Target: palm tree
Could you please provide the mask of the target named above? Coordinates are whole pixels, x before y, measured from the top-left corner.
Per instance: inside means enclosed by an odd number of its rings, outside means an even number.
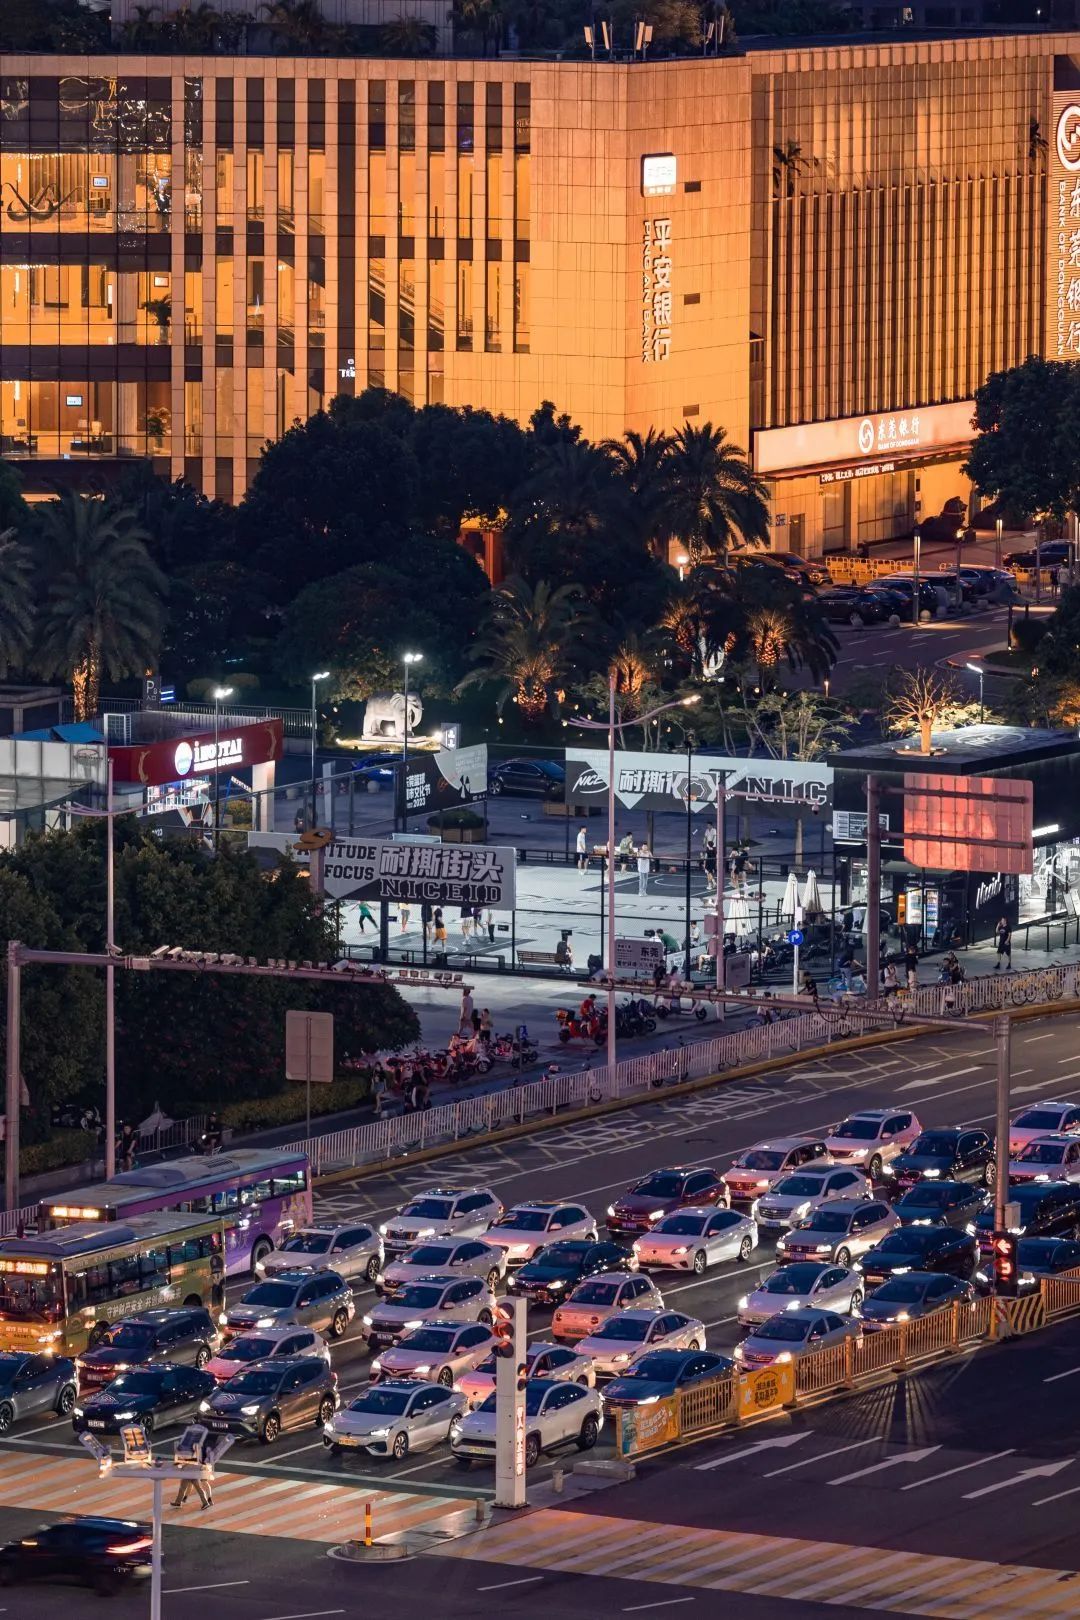
[[[650,428],[644,436],[635,431],[627,431],[621,440],[608,440],[601,447],[608,454],[631,495],[631,509],[635,525],[648,545],[655,545],[664,529],[664,519],[671,491],[671,441],[666,434]]]
[[[556,534],[566,538],[582,539],[607,532],[613,521],[625,516],[628,502],[625,486],[616,477],[612,461],[601,447],[585,442],[574,442],[561,439],[541,449],[534,472],[516,492],[510,525],[521,532]]]
[[[139,674],[155,663],[162,631],[166,582],[148,551],[149,534],[141,525],[133,508],[69,493],[39,509],[40,574],[44,582],[34,663],[44,677],[69,676],[74,690],[76,719],[85,720],[97,713],[102,673],[114,679]]]
[[[31,645],[33,609],[31,582],[32,565],[26,549],[18,542],[15,529],[10,528],[0,533],[0,676],[6,678],[12,667],[21,667]]]
[[[435,48],[436,29],[415,16],[398,15],[381,29],[378,36],[380,48],[387,56],[418,57],[431,54]]]
[[[274,36],[283,47],[298,53],[322,51],[331,47],[341,39],[344,30],[327,22],[316,0],[273,0],[260,6]]]
[[[687,424],[673,436],[669,463],[671,484],[665,520],[669,532],[686,546],[692,564],[698,564],[707,553],[724,563],[730,550],[766,544],[768,536],[769,516],[765,484],[755,475],[743,450],[728,440],[725,429],[706,423],[699,428]]]
[[[469,686],[492,683],[498,687],[496,703],[500,714],[511,697],[527,721],[538,722],[546,709],[556,714],[562,677],[572,657],[572,640],[586,618],[581,590],[575,585],[565,585],[553,590],[544,580],[534,586],[515,575],[494,593],[484,627],[472,654],[476,665],[459,684],[459,691]]]
[[[794,196],[798,178],[814,168],[814,160],[805,156],[800,143],[789,139],[781,145],[774,146],[773,153],[772,178],[774,195]]]

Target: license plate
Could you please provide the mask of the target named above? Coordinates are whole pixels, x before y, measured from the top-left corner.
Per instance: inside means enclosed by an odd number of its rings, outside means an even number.
[[[95,1429],[104,1430],[106,1426],[104,1421],[100,1420],[88,1420],[88,1428]]]
[[[228,1426],[227,1420],[215,1419],[210,1419],[207,1425],[210,1428],[216,1430],[226,1430]]]

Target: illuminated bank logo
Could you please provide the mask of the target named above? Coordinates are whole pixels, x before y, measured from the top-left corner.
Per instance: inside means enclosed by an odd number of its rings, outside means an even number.
[[[874,424],[869,418],[861,420],[858,431],[858,443],[860,451],[864,454],[870,454],[875,449],[875,431]]]
[[[1080,105],[1071,103],[1063,109],[1058,119],[1056,130],[1056,145],[1058,158],[1065,170],[1071,172],[1080,171]]]
[[[186,776],[192,767],[194,759],[193,749],[190,743],[182,740],[177,746],[174,757],[174,765],[178,778]]]

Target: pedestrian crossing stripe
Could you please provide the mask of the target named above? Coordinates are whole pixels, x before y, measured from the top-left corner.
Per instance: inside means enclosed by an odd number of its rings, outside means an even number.
[[[167,1522],[208,1530],[336,1544],[363,1536],[365,1502],[371,1502],[375,1537],[432,1527],[458,1511],[473,1519],[475,1503],[457,1497],[374,1490],[370,1492],[332,1482],[314,1484],[292,1478],[269,1480],[262,1475],[220,1471],[213,1487],[214,1507],[200,1512],[194,1493],[185,1508],[167,1515]],[[151,1481],[99,1477],[90,1458],[29,1458],[26,1453],[0,1455],[0,1506],[56,1514],[88,1514],[147,1520],[151,1510]]]
[[[491,1525],[478,1533],[432,1547],[434,1555],[545,1570],[790,1599],[797,1603],[854,1604],[867,1609],[953,1620],[1015,1620],[1018,1615],[1038,1615],[1043,1620],[1075,1620],[1080,1610],[1080,1572],[748,1533],[675,1526],[561,1510],[543,1510]]]

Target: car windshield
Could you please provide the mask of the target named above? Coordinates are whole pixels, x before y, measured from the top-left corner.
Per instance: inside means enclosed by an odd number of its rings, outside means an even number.
[[[918,1184],[907,1193],[901,1201],[901,1206],[905,1208],[915,1206],[931,1208],[942,1208],[947,1206],[953,1198],[953,1191],[949,1186],[934,1182]]]
[[[778,1169],[782,1167],[786,1157],[786,1152],[778,1150],[758,1149],[747,1152],[735,1161],[735,1167],[753,1170],[769,1171]]]
[[[808,1293],[821,1274],[821,1267],[814,1265],[796,1265],[780,1269],[762,1283],[762,1291],[772,1294],[798,1296]]]
[[[822,1191],[823,1177],[803,1174],[784,1177],[774,1188],[774,1193],[778,1195],[804,1197],[817,1195]]]
[[[414,1250],[410,1255],[408,1263],[412,1265],[437,1267],[448,1264],[454,1250],[447,1246],[429,1245],[423,1245]]]
[[[282,1246],[283,1253],[323,1254],[329,1252],[332,1239],[331,1235],[323,1233],[301,1231],[290,1237]]]
[[[350,1403],[348,1410],[379,1415],[400,1416],[406,1412],[411,1392],[384,1387],[377,1387],[370,1390]]]
[[[685,1213],[681,1213],[669,1217],[659,1224],[658,1230],[664,1233],[675,1235],[698,1235],[702,1232],[709,1217]]]
[[[645,1379],[666,1382],[675,1380],[681,1370],[685,1359],[682,1353],[666,1351],[657,1351],[646,1354],[621,1376],[625,1378]]]
[[[265,1282],[253,1288],[242,1300],[242,1304],[272,1307],[287,1307],[293,1304],[296,1293],[295,1285],[278,1282]]]
[[[221,1359],[245,1362],[258,1360],[271,1356],[274,1352],[276,1342],[272,1340],[239,1336],[219,1352]]]
[[[581,1265],[587,1259],[591,1245],[562,1242],[552,1245],[543,1252],[534,1263],[542,1269],[554,1269],[560,1267]]]
[[[140,1394],[156,1394],[160,1389],[163,1373],[146,1370],[137,1370],[119,1374],[108,1386],[109,1393]]]
[[[685,1177],[670,1171],[659,1171],[651,1174],[634,1186],[633,1192],[638,1195],[667,1199],[681,1196],[685,1182]]]
[[[58,1267],[54,1270],[43,1265],[40,1273],[31,1274],[14,1268],[28,1263],[15,1259],[0,1261],[0,1320],[30,1320],[59,1321],[63,1315],[63,1298],[61,1274]]]
[[[408,1204],[401,1212],[404,1218],[448,1219],[451,1215],[453,1210],[453,1201],[443,1198],[420,1198]]]
[[[1018,1261],[1021,1266],[1040,1267],[1060,1265],[1064,1268],[1073,1268],[1080,1264],[1080,1246],[1072,1242],[1048,1238],[1022,1239],[1018,1245]]]
[[[921,1230],[910,1227],[902,1227],[888,1234],[878,1245],[880,1252],[889,1253],[920,1253],[935,1240],[935,1234],[930,1230]]]
[[[122,1323],[109,1331],[106,1341],[107,1347],[117,1349],[141,1349],[154,1341],[155,1329],[148,1324]]]
[[[525,1411],[527,1416],[535,1416],[539,1413],[546,1390],[546,1386],[538,1383],[526,1384],[525,1395]],[[493,1391],[485,1400],[479,1409],[484,1412],[494,1413],[496,1409],[496,1395]]]
[[[275,1393],[280,1383],[281,1374],[271,1369],[254,1369],[236,1374],[228,1383],[226,1387],[229,1393],[237,1393],[263,1395]]]
[[[598,1328],[594,1337],[639,1342],[644,1340],[652,1323],[649,1319],[635,1318],[621,1314],[610,1318]]]
[[[957,1140],[955,1136],[945,1133],[924,1132],[918,1137],[908,1151],[910,1155],[940,1156],[951,1157],[956,1149]]]
[[[911,1303],[921,1300],[929,1284],[930,1279],[904,1276],[891,1279],[872,1293],[871,1299],[889,1303]]]
[[[22,1354],[16,1353],[0,1354],[0,1384],[8,1384],[26,1359]]]
[[[1034,1108],[1023,1111],[1013,1122],[1016,1128],[1049,1131],[1056,1129],[1060,1122],[1061,1115],[1059,1110]]]
[[[833,1134],[838,1139],[873,1140],[878,1136],[880,1122],[876,1120],[854,1119],[841,1123]]]
[[[426,1309],[438,1306],[443,1296],[443,1286],[413,1284],[403,1289],[393,1302],[395,1306],[406,1308],[419,1308]]]
[[[842,1233],[847,1231],[852,1217],[848,1211],[830,1210],[822,1207],[816,1211],[812,1218],[812,1226],[815,1231]]]
[[[809,1330],[809,1322],[795,1319],[785,1315],[780,1315],[769,1320],[756,1329],[754,1333],[755,1337],[788,1342],[799,1342],[805,1338]]]
[[[406,1336],[405,1345],[410,1350],[445,1352],[451,1349],[454,1341],[453,1333],[447,1330],[427,1329],[418,1329]]]
[[[1063,1161],[1066,1149],[1064,1145],[1034,1142],[1027,1145],[1019,1156],[1019,1160],[1025,1162],[1047,1164],[1058,1164]]]
[[[614,1304],[617,1299],[620,1285],[613,1282],[592,1281],[582,1285],[574,1294],[574,1303],[599,1305]]]
[[[512,1210],[499,1225],[505,1229],[528,1231],[542,1231],[547,1229],[550,1213],[546,1211]]]

